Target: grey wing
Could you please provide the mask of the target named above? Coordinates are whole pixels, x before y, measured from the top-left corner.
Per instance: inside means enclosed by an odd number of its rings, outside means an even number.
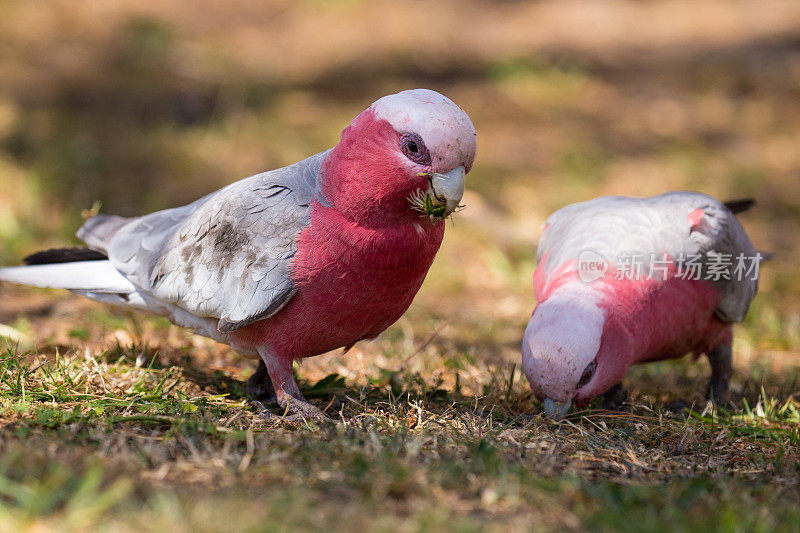
[[[294,165],[241,180],[186,206],[162,211],[121,223],[115,218],[108,223],[119,225],[105,242],[91,244],[106,251],[114,266],[136,285],[157,300],[178,306],[197,316],[219,318],[218,328],[223,333],[233,331],[257,320],[274,315],[289,301],[296,291],[291,279],[289,268],[297,248],[296,237],[310,222],[311,199],[319,196],[318,173],[327,152],[323,152]],[[92,228],[92,235],[103,235],[97,228]]]
[[[544,232],[537,251],[537,261],[541,261],[547,253],[546,269],[549,271],[571,260],[577,261],[583,253],[593,252],[614,263],[619,256],[645,255],[664,251],[675,257],[681,252],[697,253],[692,241],[687,241],[688,226],[678,222],[662,208],[654,209],[647,199],[616,196],[608,196],[567,206],[554,213],[544,222]]]
[[[701,206],[704,212],[704,216],[698,225],[692,228],[691,238],[698,243],[703,260],[706,274],[710,263],[726,264],[727,275],[715,281],[722,298],[716,310],[718,317],[727,322],[741,322],[746,316],[750,305],[758,290],[758,268],[760,260],[759,256],[741,224],[733,213],[720,202],[710,198],[711,201]]]
[[[598,254],[608,261],[616,263],[620,257],[660,257],[665,253],[674,258],[698,256],[704,268],[719,254],[735,261],[736,256],[755,257],[754,248],[735,215],[720,202],[704,194],[689,192],[673,192],[649,198],[637,198],[610,196],[570,205],[556,212],[547,219],[537,253],[537,261],[541,261],[547,255],[546,269],[547,273],[570,260],[578,261],[583,253]],[[721,294],[721,302],[717,310],[718,317],[729,322],[742,321],[757,290],[757,280],[748,278],[740,280],[731,275],[731,279],[719,279],[714,282]],[[698,224],[690,223],[689,214],[698,209],[702,209],[703,215]]]

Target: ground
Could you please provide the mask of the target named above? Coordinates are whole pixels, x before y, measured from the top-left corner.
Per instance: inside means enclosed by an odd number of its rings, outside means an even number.
[[[3,343],[0,369],[0,529],[215,530],[530,530],[795,530],[800,517],[800,285],[796,275],[800,218],[800,5],[792,1],[634,1],[450,2],[278,1],[256,7],[251,2],[7,1],[0,3],[0,242],[0,264],[10,264],[43,247],[76,243],[72,233],[91,210],[131,215],[185,203],[243,176],[296,161],[334,144],[342,127],[370,102],[386,93],[422,85],[443,92],[469,112],[478,132],[479,151],[462,210],[454,218],[432,270],[409,312],[377,340],[305,361],[295,369],[303,390],[334,422],[299,424],[261,418],[245,398],[242,384],[255,365],[224,347],[151,317],[116,310],[63,293],[0,285],[0,323],[24,334],[20,343]],[[760,292],[746,321],[735,330],[733,406],[714,412],[702,400],[709,367],[691,358],[636,367],[625,380],[632,399],[629,411],[605,412],[591,406],[559,423],[545,420],[518,367],[520,338],[535,303],[531,282],[541,222],[564,204],[603,194],[653,194],[674,189],[700,190],[723,199],[755,197],[759,204],[741,218],[757,247],[776,255],[763,269]],[[666,409],[679,399],[695,406],[691,411]]]

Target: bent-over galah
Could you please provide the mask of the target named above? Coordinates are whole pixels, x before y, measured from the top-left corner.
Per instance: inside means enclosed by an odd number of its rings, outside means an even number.
[[[598,395],[619,396],[623,377],[632,364],[682,356],[688,353],[706,354],[712,367],[708,394],[719,402],[726,396],[732,372],[732,324],[743,320],[756,293],[760,256],[756,251],[734,213],[749,208],[753,201],[747,200],[724,204],[702,193],[674,192],[648,198],[610,196],[570,205],[552,214],[545,222],[537,255],[538,265],[533,278],[537,304],[525,332],[522,347],[522,367],[536,397],[543,402],[547,416],[562,417],[573,403],[580,407]]]
[[[283,168],[245,178],[187,205],[135,218],[101,215],[89,219],[76,233],[89,248],[45,251],[27,258],[27,266],[0,268],[0,279],[29,285],[70,289],[95,300],[152,312],[232,347],[242,354],[261,357],[281,407],[301,416],[320,417],[320,411],[303,399],[292,375],[292,362],[375,337],[404,314],[422,283],[444,236],[444,219],[458,208],[476,152],[476,133],[468,115],[447,97],[430,90],[414,89],[383,97],[357,116],[342,133],[339,143],[333,148]]]

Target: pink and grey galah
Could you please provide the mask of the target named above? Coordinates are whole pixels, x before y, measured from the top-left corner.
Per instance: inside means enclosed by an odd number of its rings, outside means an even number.
[[[722,203],[707,195],[690,192],[674,192],[648,198],[610,196],[570,205],[552,214],[545,222],[537,255],[538,265],[533,278],[537,304],[524,334],[522,346],[522,368],[536,397],[543,402],[546,415],[559,418],[574,404],[580,407],[603,393],[609,399],[622,394],[621,383],[631,364],[680,357],[689,353],[706,354],[712,368],[708,395],[719,402],[726,397],[732,372],[733,324],[743,320],[757,291],[760,256],[754,248],[734,213],[748,209],[753,201]]]
[[[343,132],[337,146],[289,166],[243,179],[187,205],[134,218],[100,215],[89,219],[76,234],[89,248],[49,250],[26,258],[27,266],[0,268],[0,280],[37,286],[67,289],[95,300],[166,316],[174,323],[233,347],[241,354],[261,357],[260,378],[270,378],[280,406],[299,416],[318,417],[323,413],[303,399],[292,373],[292,362],[375,337],[404,314],[420,287],[443,239],[446,218],[458,208],[476,152],[476,132],[467,114],[451,100],[432,90],[414,89],[383,97],[357,116]]]

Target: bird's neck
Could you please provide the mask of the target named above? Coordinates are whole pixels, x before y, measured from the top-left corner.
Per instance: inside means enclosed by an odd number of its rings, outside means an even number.
[[[373,115],[365,112],[343,131],[340,141],[332,150],[321,166],[320,173],[321,192],[328,204],[348,219],[364,227],[385,227],[400,224],[410,224],[418,221],[420,213],[411,209],[409,196],[426,183],[424,179],[406,175],[408,171],[397,157],[397,151],[389,148],[399,144],[398,134],[387,121],[375,119]]]

